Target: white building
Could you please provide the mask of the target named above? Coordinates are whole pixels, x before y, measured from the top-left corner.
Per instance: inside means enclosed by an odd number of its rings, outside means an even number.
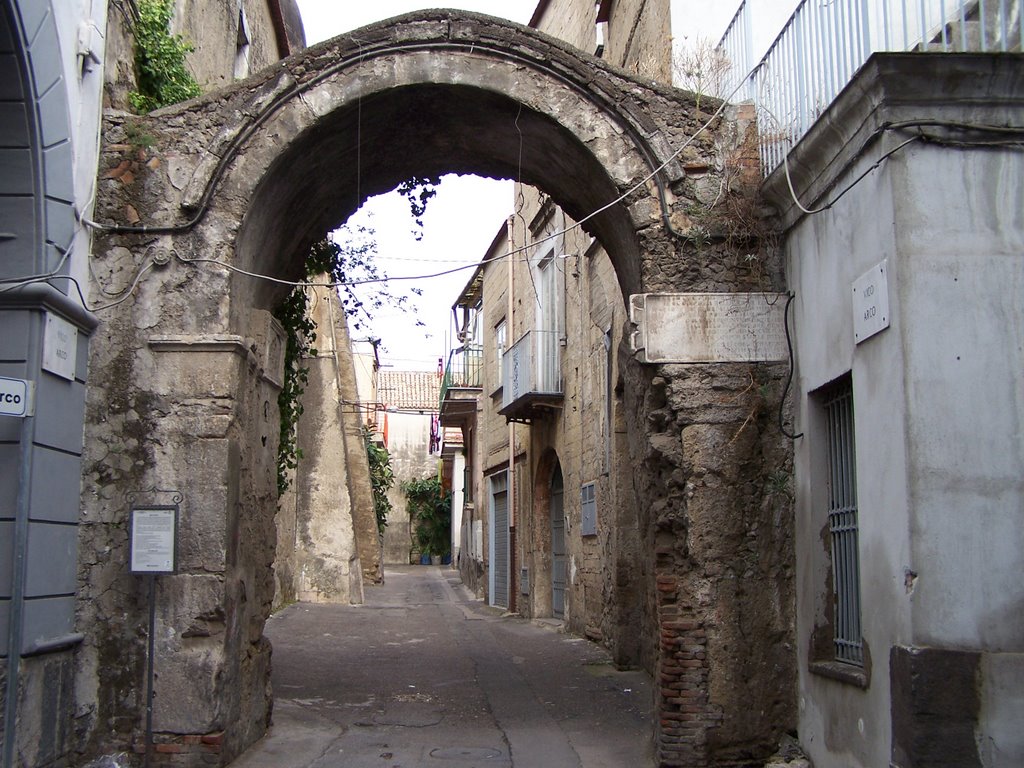
[[[1024,581],[1024,453],[1021,373],[1024,368],[1024,175],[1020,3],[989,3],[985,22],[976,3],[913,3],[905,23],[893,3],[830,3],[850,19],[849,38],[827,37],[839,20],[814,4],[804,2],[751,82],[761,114],[766,195],[780,213],[789,285],[794,373],[792,392],[795,476],[799,739],[816,766],[1015,766],[1024,764]],[[862,63],[872,49],[985,50],[989,52],[879,54]],[[846,78],[831,83],[825,75],[832,66],[837,76],[845,56]]]

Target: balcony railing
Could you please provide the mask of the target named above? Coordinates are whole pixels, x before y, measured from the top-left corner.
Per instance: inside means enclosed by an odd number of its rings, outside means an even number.
[[[478,389],[482,387],[483,357],[482,345],[476,344],[466,344],[462,348],[451,350],[442,380],[440,391],[440,410],[444,411],[444,405],[449,389]]]
[[[766,175],[776,168],[872,53],[880,51],[999,52],[1020,51],[1024,28],[1020,0],[803,0],[761,60],[754,63],[751,38],[752,18],[748,3],[744,0],[717,47],[732,63],[719,95],[732,101],[752,100],[757,105],[763,169]]]
[[[562,396],[561,361],[562,335],[556,331],[533,330],[527,332],[513,345],[505,351],[502,360],[502,407],[500,413],[514,419],[537,417],[539,409],[560,403]]]

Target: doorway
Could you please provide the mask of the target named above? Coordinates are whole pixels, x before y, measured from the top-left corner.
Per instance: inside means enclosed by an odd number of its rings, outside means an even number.
[[[551,552],[552,616],[556,618],[564,618],[565,607],[566,563],[564,500],[563,480],[560,466],[556,466],[551,482],[550,505],[551,533]]]

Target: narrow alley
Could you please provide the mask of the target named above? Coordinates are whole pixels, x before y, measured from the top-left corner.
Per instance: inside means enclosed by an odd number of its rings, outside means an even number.
[[[634,767],[653,764],[650,681],[642,671],[617,671],[600,646],[517,617],[503,616],[471,597],[452,569],[412,566],[387,569],[385,586],[367,588],[365,606],[294,604],[269,619],[266,632],[273,643],[274,724],[268,735],[232,764],[236,768],[408,768],[433,765],[568,768]]]

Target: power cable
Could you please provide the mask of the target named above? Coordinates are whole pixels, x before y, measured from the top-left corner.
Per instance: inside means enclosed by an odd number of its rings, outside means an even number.
[[[784,423],[783,413],[786,400],[793,378],[795,366],[791,335],[789,328],[789,317],[790,305],[795,297],[795,293],[789,293],[784,309],[784,324],[789,363],[789,369],[785,385],[779,402],[778,421],[779,428],[783,435],[793,441],[803,436],[803,432],[796,434],[789,432]]]

